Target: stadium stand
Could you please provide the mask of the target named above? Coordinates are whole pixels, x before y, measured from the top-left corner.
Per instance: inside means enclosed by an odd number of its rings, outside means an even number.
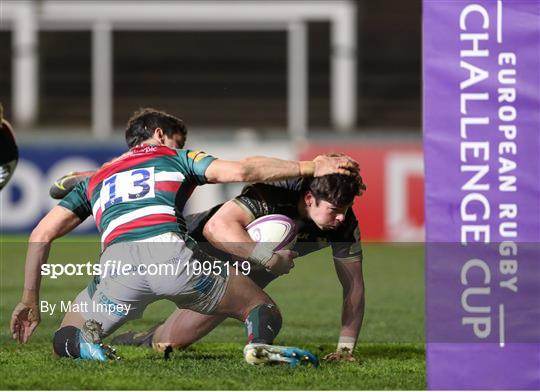
[[[135,107],[149,105],[180,112],[190,123],[199,126],[265,127],[285,129],[287,113],[286,92],[287,41],[285,32],[273,31],[258,32],[186,31],[115,31],[114,36],[114,125],[121,126]],[[358,129],[420,129],[420,3],[388,0],[374,2],[357,0],[358,12]],[[39,31],[40,104],[38,126],[89,126],[91,113],[91,35],[89,31]],[[310,22],[308,27],[309,47],[309,123],[312,128],[329,127],[330,63],[330,24],[322,22]],[[0,30],[0,101],[11,102],[11,31]],[[11,116],[9,105],[6,114]]]

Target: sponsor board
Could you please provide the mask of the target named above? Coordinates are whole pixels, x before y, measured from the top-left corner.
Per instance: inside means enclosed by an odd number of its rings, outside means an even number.
[[[540,389],[540,160],[540,118],[538,109],[540,98],[540,1],[467,1],[463,0],[445,1],[423,0],[424,146],[426,161],[426,247],[427,373],[429,389]]]
[[[29,233],[37,223],[57,202],[49,197],[49,189],[55,180],[68,172],[75,171],[93,170],[124,151],[121,147],[72,147],[60,144],[41,146],[19,146],[20,154],[19,161],[14,175],[10,182],[0,194],[0,226],[3,233]],[[93,219],[88,219],[76,230],[80,233],[95,233],[96,231]]]

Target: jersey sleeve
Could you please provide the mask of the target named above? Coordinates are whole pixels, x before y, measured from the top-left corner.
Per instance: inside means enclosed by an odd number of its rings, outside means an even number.
[[[87,197],[87,189],[89,178],[87,178],[81,182],[77,185],[60,201],[58,205],[68,209],[74,213],[83,221],[92,214],[92,208],[90,202]]]
[[[350,218],[345,221],[343,225],[343,230],[338,231],[337,236],[332,239],[331,244],[334,260],[341,262],[355,262],[362,261],[363,257],[363,252],[361,244],[361,238],[359,224],[351,211]]]
[[[198,185],[203,185],[208,183],[205,173],[209,165],[217,158],[210,155],[202,151],[192,150],[178,150],[178,156],[182,164],[185,169],[187,175],[191,181]]]
[[[246,211],[254,220],[262,216],[278,213],[276,206],[278,205],[276,198],[276,188],[270,185],[261,183],[257,183],[255,184],[251,184],[243,188],[242,193],[233,200],[236,204]]]

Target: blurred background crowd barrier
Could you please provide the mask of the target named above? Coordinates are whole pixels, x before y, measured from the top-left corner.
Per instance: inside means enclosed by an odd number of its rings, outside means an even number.
[[[222,158],[237,158],[258,153],[286,158],[310,158],[318,153],[340,151],[359,159],[368,191],[353,207],[359,214],[364,240],[383,241],[422,241],[424,229],[423,204],[423,164],[420,123],[420,4],[390,0],[373,2],[336,0],[328,1],[120,1],[2,0],[0,4],[0,99],[4,104],[7,118],[15,123],[21,158],[13,181],[0,196],[0,227],[3,233],[27,232],[53,203],[46,193],[53,180],[68,171],[94,168],[125,150],[122,128],[132,113],[140,107],[156,107],[183,118],[189,128],[187,147],[206,151]],[[203,187],[194,194],[186,212],[200,211],[237,194],[240,185]],[[91,224],[86,224],[81,231],[93,231]]]

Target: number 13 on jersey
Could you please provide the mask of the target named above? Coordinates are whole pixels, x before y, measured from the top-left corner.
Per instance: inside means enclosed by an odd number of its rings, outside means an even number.
[[[100,199],[102,211],[115,204],[126,202],[130,202],[155,197],[154,166],[147,168],[141,168],[114,174],[103,181],[103,185],[100,194]]]

